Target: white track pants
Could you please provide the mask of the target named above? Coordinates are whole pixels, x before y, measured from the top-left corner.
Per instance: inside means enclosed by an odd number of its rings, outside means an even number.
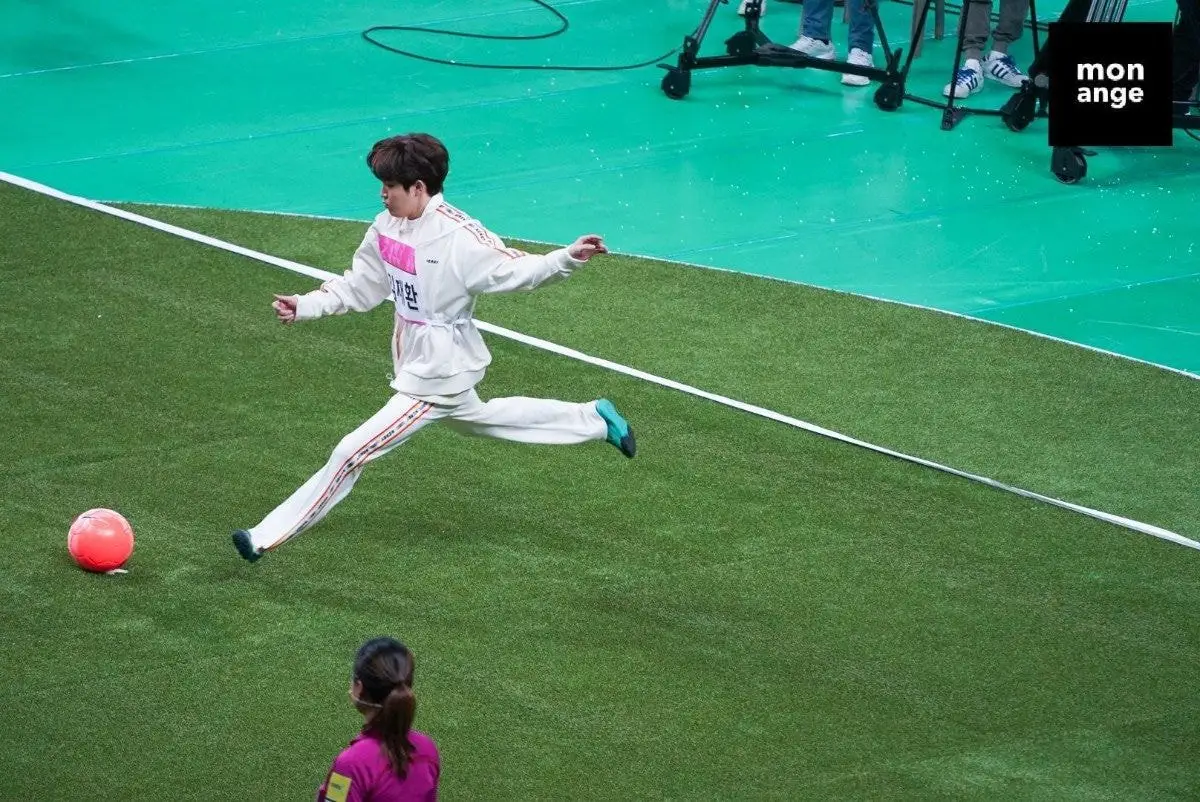
[[[257,549],[272,549],[316,524],[340,501],[349,494],[366,464],[394,450],[427,424],[442,420],[459,433],[536,444],[577,444],[607,438],[607,425],[595,408],[595,402],[577,403],[520,397],[494,399],[484,403],[473,389],[455,398],[452,404],[432,403],[398,393],[378,412],[339,443],[324,466],[250,532],[252,545]]]

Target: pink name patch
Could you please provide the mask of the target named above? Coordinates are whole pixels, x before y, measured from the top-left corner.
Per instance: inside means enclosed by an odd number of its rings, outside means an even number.
[[[378,239],[378,246],[383,259],[388,264],[400,270],[413,275],[416,275],[415,252],[411,246],[379,234]]]

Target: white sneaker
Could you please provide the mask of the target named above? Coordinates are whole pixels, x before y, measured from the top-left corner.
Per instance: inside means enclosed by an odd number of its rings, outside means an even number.
[[[833,60],[835,56],[835,49],[831,42],[823,42],[817,39],[802,35],[799,39],[790,46],[790,48],[814,58],[825,60]]]
[[[874,67],[873,58],[873,54],[858,48],[851,48],[847,61],[849,64],[862,67]],[[869,84],[870,80],[868,77],[854,74],[843,74],[841,81],[843,84],[853,86],[864,86]]]
[[[1010,88],[1019,88],[1028,78],[1009,55],[993,50],[983,62],[984,73],[985,77],[997,81]]]
[[[737,11],[738,15],[745,16],[746,10],[749,0],[741,0],[740,4]],[[766,0],[761,0],[759,14],[760,18],[765,15],[767,8],[767,4]]]
[[[976,93],[982,89],[983,83],[983,74],[980,62],[975,59],[968,59],[958,71],[953,84],[947,84],[943,90],[944,97],[950,97],[952,92],[955,98],[962,98]]]

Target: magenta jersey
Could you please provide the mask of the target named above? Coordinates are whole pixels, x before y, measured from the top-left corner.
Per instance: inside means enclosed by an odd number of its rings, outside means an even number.
[[[434,802],[437,798],[437,790],[440,771],[440,757],[434,741],[422,732],[410,731],[408,737],[414,748],[404,779],[399,778],[392,769],[381,741],[373,734],[361,733],[338,755],[325,782],[318,791],[317,802],[409,802],[415,800]]]

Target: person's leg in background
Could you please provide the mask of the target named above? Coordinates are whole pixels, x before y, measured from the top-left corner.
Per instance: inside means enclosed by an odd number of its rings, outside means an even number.
[[[990,17],[992,6],[991,0],[968,0],[960,20],[960,26],[963,26],[963,60],[952,84],[947,84],[943,90],[943,95],[947,97],[964,98],[981,90],[983,85],[982,50],[986,43],[990,32]]]
[[[831,41],[831,30],[833,9],[834,5],[833,0],[808,0],[804,3],[799,38],[790,47],[811,57],[829,61],[835,58],[835,49]]]
[[[849,22],[849,54],[846,62],[857,66],[874,67],[873,52],[875,30],[874,21],[869,4],[877,8],[878,0],[848,0]],[[842,84],[854,86],[864,86],[870,83],[870,79],[864,76],[845,74],[842,78]]]
[[[1172,101],[1180,102],[1191,100],[1200,80],[1200,0],[1177,0],[1180,13],[1180,19],[1174,28],[1173,49]]]
[[[1019,88],[1027,78],[1008,53],[1010,45],[1020,39],[1030,7],[1030,0],[1000,0],[999,20],[993,35],[993,48],[982,64],[985,77],[998,82],[1009,88]]]

